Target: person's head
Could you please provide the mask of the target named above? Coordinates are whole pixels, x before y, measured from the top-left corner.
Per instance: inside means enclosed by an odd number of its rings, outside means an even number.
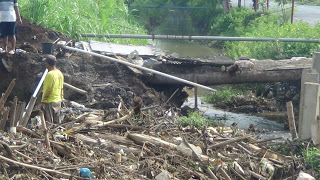
[[[55,56],[51,55],[46,56],[42,61],[47,63],[46,64],[46,65],[48,69],[50,68],[54,68],[56,64],[57,61]]]

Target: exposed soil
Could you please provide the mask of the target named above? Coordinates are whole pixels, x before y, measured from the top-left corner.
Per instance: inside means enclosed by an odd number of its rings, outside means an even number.
[[[69,90],[65,90],[65,99],[72,100],[82,103],[90,107],[98,109],[104,109],[117,107],[121,98],[127,106],[131,107],[132,100],[136,96],[140,96],[143,100],[144,106],[155,104],[160,104],[164,102],[165,96],[152,88],[147,87],[140,79],[125,66],[88,55],[67,52],[65,56],[58,58],[57,68],[63,72],[66,82],[77,87],[89,91],[87,96],[80,95]],[[55,31],[48,30],[42,27],[24,20],[23,25],[18,27],[17,42],[17,47],[27,51],[27,53],[18,53],[14,55],[5,54],[1,54],[0,57],[6,59],[8,64],[12,63],[13,68],[10,74],[2,65],[0,71],[1,81],[0,88],[0,92],[4,92],[12,79],[16,78],[16,85],[12,92],[12,96],[18,96],[19,100],[28,101],[41,77],[41,73],[45,70],[45,66],[41,61],[46,55],[41,54],[41,42],[52,42],[58,38],[65,41],[71,40],[64,35]]]

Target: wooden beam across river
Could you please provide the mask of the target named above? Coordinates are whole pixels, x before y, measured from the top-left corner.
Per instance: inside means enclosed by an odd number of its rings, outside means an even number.
[[[213,85],[228,84],[251,83],[283,82],[286,81],[296,81],[301,79],[301,73],[304,68],[311,68],[312,60],[311,58],[294,58],[289,60],[253,60],[254,66],[253,70],[244,70],[241,72],[230,73],[228,72],[221,72],[221,67],[204,65],[200,66],[196,66],[191,64],[180,65],[164,64],[159,65],[155,65],[154,68],[158,70],[193,82],[196,78],[199,84],[207,85],[208,86]],[[180,85],[182,85],[182,83],[152,74],[153,75],[145,75],[144,80],[152,84]]]

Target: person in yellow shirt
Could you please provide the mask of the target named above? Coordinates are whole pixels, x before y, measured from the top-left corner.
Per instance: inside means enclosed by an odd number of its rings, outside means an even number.
[[[46,63],[46,67],[48,70],[48,72],[44,80],[43,85],[43,91],[41,103],[43,104],[42,109],[44,112],[45,117],[46,121],[53,123],[57,123],[57,124],[61,123],[60,119],[60,115],[61,103],[63,99],[63,89],[64,77],[60,70],[59,71],[56,67],[56,61],[57,63],[56,57],[52,55],[48,55],[47,57],[42,60]]]

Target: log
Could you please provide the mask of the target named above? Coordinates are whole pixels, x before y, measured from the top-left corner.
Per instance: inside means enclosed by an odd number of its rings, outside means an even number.
[[[87,91],[80,89],[69,84],[64,82],[64,87],[65,87],[76,92],[80,94],[83,94],[84,95],[88,93]]]
[[[51,150],[51,148],[50,143],[48,130],[47,128],[45,119],[43,111],[40,111],[40,115],[41,121],[43,128],[44,132],[44,136],[47,147],[50,152]]]
[[[230,144],[236,142],[242,141],[250,137],[249,135],[245,135],[245,136],[238,137],[222,142],[209,146],[210,150],[211,149],[227,145],[228,144]]]
[[[155,145],[155,146],[160,147],[167,148],[165,149],[179,150],[178,146],[172,143],[167,142],[158,138],[142,134],[136,134],[128,133],[128,138],[133,140],[136,143],[142,145],[146,142],[148,142]],[[215,162],[215,160],[205,155],[199,155],[202,161],[208,161],[211,163]],[[184,154],[184,152],[180,152],[183,154]]]
[[[269,71],[264,70],[254,71],[244,71],[241,73],[237,73],[233,76],[232,76],[225,72],[208,72],[204,74],[194,73],[172,73],[172,70],[170,74],[177,77],[190,81],[194,81],[194,76],[198,76],[198,83],[204,85],[216,85],[227,84],[250,83],[263,83],[274,82],[293,81],[297,81],[301,79],[302,68],[300,69],[281,69]],[[161,85],[165,84],[168,85],[185,85],[183,83],[170,79],[154,74],[153,73],[151,77],[146,75],[144,77],[147,83]]]
[[[9,159],[1,155],[0,154],[0,159],[9,163],[13,163],[12,164],[27,168],[29,168],[41,171],[45,171],[46,172],[55,174],[60,175],[67,178],[71,177],[71,174],[66,173],[50,169],[40,167],[23,163]]]
[[[293,139],[294,139],[298,138],[298,134],[296,128],[294,114],[293,109],[293,105],[291,101],[290,101],[286,103],[287,111],[289,126],[290,131],[292,138]]]
[[[13,79],[10,83],[6,91],[2,97],[1,96],[0,103],[0,111],[2,110],[7,99],[11,93],[12,90],[15,85],[16,81],[16,79]]]

